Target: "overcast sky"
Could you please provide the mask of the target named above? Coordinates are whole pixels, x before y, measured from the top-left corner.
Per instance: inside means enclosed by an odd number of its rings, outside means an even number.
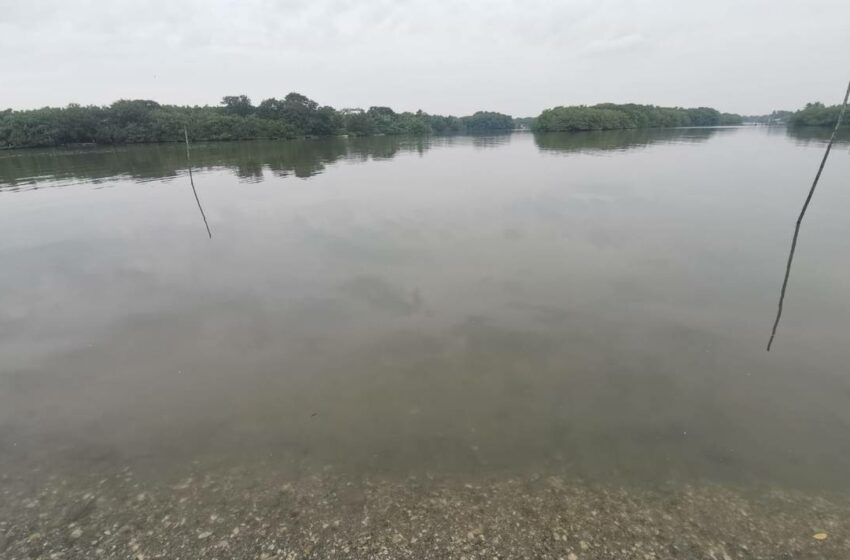
[[[118,98],[144,98],[176,104],[217,104],[222,95],[246,93],[255,101],[296,91],[336,108],[388,105],[398,110],[423,110],[434,113],[467,114],[480,109],[497,110],[517,116],[535,115],[548,106],[612,101],[687,106],[709,105],[725,111],[757,115],[775,109],[794,109],[811,100],[839,103],[850,74],[850,0],[560,0],[504,0],[482,1],[436,0],[86,0],[0,0],[0,107],[28,108],[69,103],[106,104]]]

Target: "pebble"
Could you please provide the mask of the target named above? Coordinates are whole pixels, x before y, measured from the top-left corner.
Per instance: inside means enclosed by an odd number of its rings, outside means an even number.
[[[49,559],[110,558],[168,558],[178,549],[180,558],[236,558],[298,560],[314,557],[387,560],[431,560],[466,557],[470,560],[501,558],[557,558],[561,560],[625,559],[657,560],[674,556],[728,560],[747,558],[784,558],[799,547],[803,537],[820,558],[850,558],[850,548],[841,535],[850,534],[850,504],[799,493],[777,492],[761,502],[722,485],[700,484],[656,491],[558,479],[542,485],[529,485],[528,479],[498,479],[474,485],[440,478],[360,481],[346,476],[317,474],[288,484],[286,499],[280,501],[280,480],[245,474],[207,474],[198,479],[197,492],[174,493],[174,481],[164,481],[162,487],[110,482],[98,488],[98,507],[89,512],[84,523],[58,525],[75,496],[82,496],[78,482],[63,487],[48,481],[10,490],[11,500],[0,500],[0,535],[12,535],[0,557]],[[339,489],[357,485],[359,499],[353,503]],[[800,526],[801,514],[818,521],[817,527]],[[26,503],[39,503],[39,509],[26,509]],[[813,531],[828,528],[829,538]],[[370,523],[357,523],[371,515]],[[289,516],[295,506],[300,514]]]

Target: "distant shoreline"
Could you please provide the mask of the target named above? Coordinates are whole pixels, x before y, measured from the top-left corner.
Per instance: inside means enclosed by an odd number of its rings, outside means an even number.
[[[608,104],[547,109],[537,117],[514,118],[510,115],[492,111],[479,111],[467,116],[436,115],[423,112],[397,112],[388,107],[374,106],[367,109],[323,106],[303,95],[292,92],[282,99],[269,98],[256,105],[245,95],[223,97],[220,106],[186,106],[166,105],[150,100],[119,100],[108,106],[82,106],[74,103],[63,108],[47,107],[41,109],[0,111],[0,148],[55,147],[73,145],[113,145],[182,142],[184,129],[188,130],[190,141],[219,141],[339,136],[409,135],[416,136],[473,133],[509,132],[518,129],[532,129],[540,131],[571,130],[607,130],[739,124],[743,117],[704,107],[690,109],[631,104],[620,105]]]
[[[373,106],[366,110],[355,108],[338,109],[318,103],[298,93],[291,93],[282,99],[269,98],[255,106],[247,96],[225,96],[219,106],[187,106],[163,105],[151,100],[119,100],[108,106],[84,106],[73,104],[63,108],[47,107],[41,109],[0,111],[0,149],[103,146],[183,142],[184,128],[192,142],[296,139],[345,136],[349,137],[403,135],[414,136],[501,133],[517,131],[558,132],[733,126],[746,123],[825,127],[833,126],[839,108],[812,102],[798,112],[775,111],[769,115],[749,116],[721,112],[709,107],[686,108],[649,105],[603,103],[590,106],[560,106],[544,110],[536,117],[517,118],[493,111],[480,111],[461,117],[429,114],[424,112],[396,112],[388,107]]]
[[[480,132],[465,132],[417,134],[382,134],[360,135],[342,134],[319,136],[309,135],[284,138],[260,137],[229,139],[199,139],[191,141],[196,145],[226,143],[255,142],[281,142],[337,139],[341,140],[379,138],[426,138],[479,137],[518,134],[535,134],[540,135],[563,134],[612,133],[618,132],[641,131],[685,130],[690,129],[710,129],[737,128],[756,125],[750,124],[737,125],[695,126],[667,127],[656,127],[617,129],[561,131],[537,131],[527,128],[503,129]],[[63,144],[50,146],[0,146],[0,152],[54,149],[65,149],[69,150],[161,145],[166,146],[178,145],[183,144],[184,140],[160,140],[156,141],[115,144],[107,144],[92,142],[84,142]]]

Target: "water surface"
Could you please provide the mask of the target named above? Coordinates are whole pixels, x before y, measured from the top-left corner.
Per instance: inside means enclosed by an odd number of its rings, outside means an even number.
[[[214,236],[208,239],[189,184],[185,151],[180,145],[0,152],[0,453],[7,464],[51,463],[70,470],[96,464],[154,464],[164,469],[203,457],[235,463],[264,459],[301,469],[328,464],[358,473],[556,471],[578,476],[650,481],[694,478],[846,491],[850,482],[850,287],[850,236],[847,143],[836,146],[804,225],[782,324],[772,353],[764,352],[794,221],[823,151],[823,138],[761,127],[475,137],[342,139],[193,145],[193,175]]]

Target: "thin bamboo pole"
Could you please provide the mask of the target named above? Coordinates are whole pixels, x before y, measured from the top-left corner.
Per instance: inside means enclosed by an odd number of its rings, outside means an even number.
[[[850,83],[849,83],[846,91],[841,109],[817,172],[796,223],[786,267],[785,274],[781,290],[776,317],[772,329],[770,338],[767,345],[767,351],[769,352],[775,337],[778,325],[782,315],[784,299],[786,294],[793,259],[802,221],[815,191],[818,182],[832,147],[835,138],[845,113],[850,95]]]
[[[209,226],[196,189],[194,184],[190,156],[190,149],[187,129],[184,125],[184,136],[186,148],[188,170],[190,179],[190,183],[200,212],[202,216],[209,238],[211,239],[211,231]]]

